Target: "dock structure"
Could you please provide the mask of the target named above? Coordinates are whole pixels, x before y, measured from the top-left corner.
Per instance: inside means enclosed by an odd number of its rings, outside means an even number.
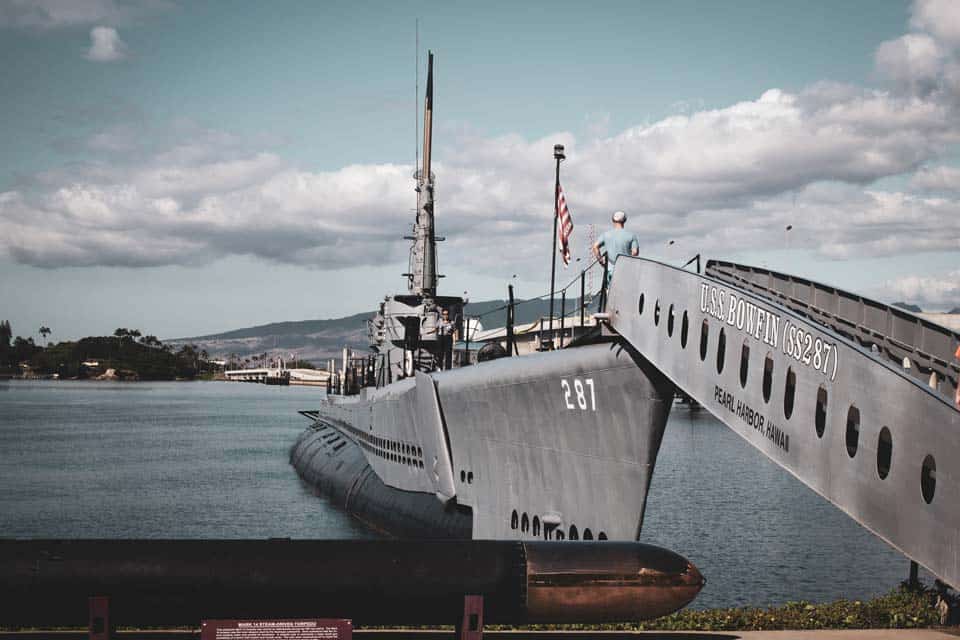
[[[225,371],[225,376],[229,381],[258,383],[272,385],[289,385],[326,386],[329,375],[326,371],[311,369],[291,369],[279,368],[258,368],[231,370]]]

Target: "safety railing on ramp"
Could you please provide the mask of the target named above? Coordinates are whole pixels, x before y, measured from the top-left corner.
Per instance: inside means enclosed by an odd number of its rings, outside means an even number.
[[[899,308],[804,278],[756,267],[721,261],[710,260],[705,271],[710,276],[773,300],[829,328],[875,354],[905,368],[911,375],[939,391],[945,398],[952,399],[956,389],[960,367],[953,355],[960,341],[960,334]]]

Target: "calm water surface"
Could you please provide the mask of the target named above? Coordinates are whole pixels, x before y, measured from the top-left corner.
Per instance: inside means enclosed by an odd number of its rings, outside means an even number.
[[[323,393],[320,389],[216,382],[154,383],[0,381],[0,535],[7,537],[258,538],[345,538],[372,537],[365,529],[304,487],[288,462],[288,449],[308,422],[296,410],[315,408]],[[709,580],[694,606],[771,605],[793,600],[823,601],[842,597],[860,599],[886,592],[907,576],[908,561],[760,454],[706,412],[692,412],[678,404],[670,419],[650,492],[642,541],[676,550],[694,562]]]

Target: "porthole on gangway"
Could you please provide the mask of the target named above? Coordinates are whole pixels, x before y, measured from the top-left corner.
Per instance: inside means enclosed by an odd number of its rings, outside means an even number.
[[[700,356],[701,362],[705,360],[707,353],[709,329],[708,321],[705,318],[701,326],[700,347]]]
[[[685,310],[682,317],[681,330],[680,341],[681,339],[681,347],[685,349],[687,343],[688,333],[688,315],[686,310]]]
[[[673,332],[674,328],[674,306],[671,304],[668,310],[667,327],[667,331],[668,337],[672,337]]]
[[[519,526],[519,516],[517,511],[513,510],[511,517],[511,529],[516,530]]]
[[[579,534],[576,525],[571,525],[569,529],[569,540],[574,541],[579,540]]]
[[[742,389],[746,387],[748,377],[749,359],[750,348],[747,339],[745,339],[741,349],[741,355],[739,377]]]
[[[933,501],[936,485],[936,466],[935,461],[932,455],[928,454],[924,458],[921,469],[921,490],[924,501],[929,504]]]
[[[583,540],[586,541],[591,541],[593,540],[593,536],[592,532],[589,528],[585,528],[583,534]]]
[[[762,389],[764,401],[768,403],[770,399],[772,390],[772,383],[774,362],[773,361],[772,354],[768,352],[765,358],[762,385]]]
[[[851,405],[848,412],[846,427],[846,447],[849,457],[852,458],[856,455],[858,449],[860,426],[860,414],[859,410],[855,405]]]
[[[887,426],[883,426],[878,436],[877,457],[877,469],[880,479],[885,479],[888,475],[890,470],[892,458],[892,438],[890,430]]]
[[[529,520],[528,516],[526,512],[523,512],[521,519],[521,531],[525,533],[529,530]]]
[[[796,388],[796,375],[791,366],[788,368],[785,381],[784,398],[784,418],[789,420],[793,413]]]
[[[718,337],[717,353],[716,360],[716,368],[718,374],[722,373],[725,362],[725,330],[721,327]]]
[[[822,385],[818,388],[815,415],[815,427],[818,438],[822,438],[825,431],[828,399],[828,395],[825,387]]]

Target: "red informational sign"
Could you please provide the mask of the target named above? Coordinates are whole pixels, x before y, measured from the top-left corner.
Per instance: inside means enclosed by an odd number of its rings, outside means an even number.
[[[352,621],[345,619],[290,619],[288,620],[204,620],[201,625],[201,640],[352,640]]]

